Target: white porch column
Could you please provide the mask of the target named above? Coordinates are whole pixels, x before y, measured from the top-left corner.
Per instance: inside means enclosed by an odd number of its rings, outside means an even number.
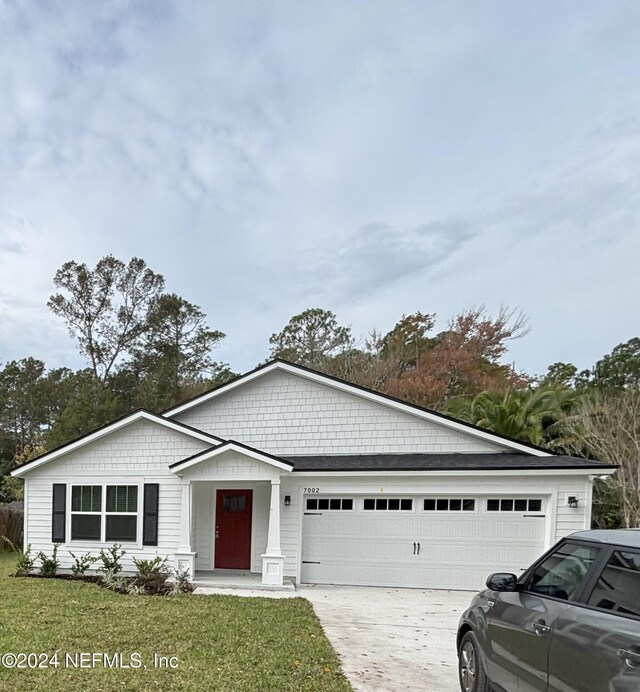
[[[283,586],[283,580],[284,557],[281,552],[280,531],[280,478],[271,480],[271,494],[268,533],[266,552],[262,556],[262,583],[274,586]]]
[[[183,481],[182,486],[181,514],[180,519],[180,542],[175,554],[176,569],[187,569],[192,578],[195,573],[195,553],[192,549],[192,487],[190,481]]]

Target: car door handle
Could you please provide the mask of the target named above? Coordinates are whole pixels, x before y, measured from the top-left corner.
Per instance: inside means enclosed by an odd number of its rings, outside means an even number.
[[[532,627],[534,631],[537,636],[543,636],[551,629],[546,624],[544,620],[540,620],[532,623]]]
[[[624,660],[627,666],[631,668],[636,668],[640,667],[640,653],[625,649],[619,649],[617,653],[620,658]]]

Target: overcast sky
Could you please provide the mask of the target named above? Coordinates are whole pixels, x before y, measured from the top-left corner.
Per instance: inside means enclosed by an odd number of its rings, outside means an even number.
[[[270,333],[280,330],[292,315],[312,306],[330,309],[360,338],[373,327],[388,331],[405,312],[437,312],[440,329],[454,313],[483,303],[495,313],[502,304],[520,308],[530,319],[531,334],[513,344],[509,357],[519,369],[539,374],[553,361],[568,360],[586,368],[620,342],[640,334],[640,5],[639,1],[399,2],[189,2],[97,2],[0,0],[0,363],[32,354],[52,366],[81,366],[73,340],[46,307],[56,269],[70,258],[92,264],[109,252],[124,260],[137,255],[166,277],[168,289],[203,307],[211,326],[228,334],[215,356],[243,372],[266,358]]]

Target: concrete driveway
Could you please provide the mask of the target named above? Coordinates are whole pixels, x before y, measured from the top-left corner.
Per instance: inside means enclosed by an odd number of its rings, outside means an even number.
[[[300,585],[295,594],[306,598],[311,602],[329,639],[340,657],[343,669],[355,690],[377,691],[418,690],[425,692],[459,692],[455,635],[459,617],[472,598],[473,592],[409,589]]]

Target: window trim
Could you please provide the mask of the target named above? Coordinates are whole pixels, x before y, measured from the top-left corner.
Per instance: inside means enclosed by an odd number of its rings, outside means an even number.
[[[101,544],[110,546],[116,543],[133,548],[142,548],[142,534],[144,517],[143,513],[144,495],[144,480],[137,478],[128,478],[125,482],[103,481],[98,481],[88,478],[83,478],[68,484],[67,501],[67,520],[69,524],[69,543],[78,546],[94,547]],[[107,486],[137,486],[137,512],[106,512],[107,498]],[[106,516],[136,516],[136,538],[132,541],[111,541],[106,539]],[[73,488],[84,486],[98,486],[102,488],[101,507],[100,512],[84,512],[72,510],[72,504]],[[72,539],[72,517],[77,514],[84,515],[100,516],[100,539]]]
[[[77,484],[79,485],[70,484],[70,501],[70,510],[69,523],[70,531],[69,536],[70,542],[78,543],[89,542],[102,542],[103,534],[102,508],[105,501],[104,496],[105,488],[99,483]],[[100,500],[100,511],[95,511],[73,510],[73,497],[75,488],[84,488],[86,487],[99,487],[101,491]],[[74,516],[100,516],[100,539],[92,539],[88,538],[76,539],[73,538],[73,520]]]
[[[511,495],[509,496],[499,496],[493,495],[485,498],[483,512],[490,515],[504,515],[531,514],[544,516],[545,510],[545,497],[532,495],[520,496]],[[527,509],[519,510],[514,509],[516,500],[525,500],[527,503]],[[510,510],[503,510],[500,505],[505,500],[511,500],[514,504],[514,508]],[[533,510],[529,509],[529,503],[532,501],[540,501],[540,510]],[[489,509],[489,502],[497,500],[500,504],[498,509],[493,510]]]
[[[304,508],[303,512],[326,512],[345,513],[354,512],[356,508],[356,498],[353,496],[340,497],[332,496],[321,496],[316,495],[312,496],[308,496],[304,498]],[[308,503],[315,500],[317,503],[321,500],[328,500],[330,505],[331,500],[339,500],[341,506],[337,509],[331,509],[331,507],[324,509],[320,509],[319,507],[313,508],[309,508]],[[343,509],[342,504],[344,500],[351,501],[352,505],[351,509]]]
[[[416,509],[416,497],[409,497],[396,495],[390,496],[384,496],[372,497],[370,496],[362,498],[362,512],[370,513],[383,512],[388,512],[393,514],[398,513],[415,513]],[[373,500],[376,506],[379,499],[380,500],[387,500],[387,506],[383,509],[374,506],[371,510],[364,507],[366,500]],[[396,509],[390,510],[388,504],[390,500],[398,500],[400,504],[397,510]],[[407,500],[411,502],[411,509],[403,509],[401,505],[404,500]]]
[[[456,515],[461,514],[459,515],[467,516],[478,513],[479,502],[479,498],[475,497],[456,495],[458,496],[426,496],[421,498],[422,502],[421,512],[427,514],[447,514],[452,513]],[[451,500],[458,500],[462,503],[460,509],[451,509],[450,506]],[[438,500],[446,500],[448,504],[447,509],[438,509],[437,504]],[[434,509],[425,509],[425,502],[433,500],[436,504]],[[473,509],[464,509],[464,501],[469,501],[473,502]]]

